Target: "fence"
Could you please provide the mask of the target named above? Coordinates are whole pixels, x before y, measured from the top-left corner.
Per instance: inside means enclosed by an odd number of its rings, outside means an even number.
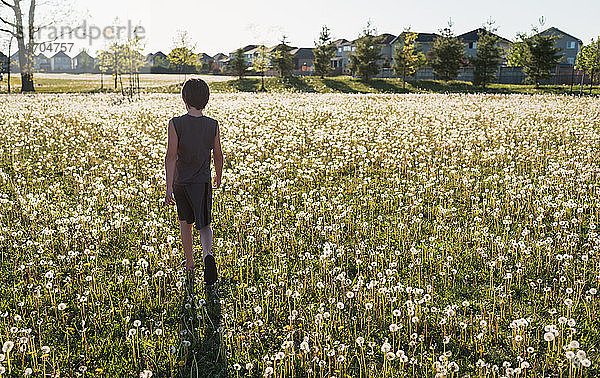
[[[558,65],[555,69],[550,79],[542,82],[543,85],[581,85],[579,84],[589,85],[591,80],[590,76],[570,65]],[[523,67],[513,67],[501,66],[496,73],[496,79],[494,82],[502,84],[525,84],[526,75],[523,72]],[[417,80],[436,80],[437,78],[431,67],[424,67],[419,69],[413,78]],[[456,80],[460,81],[473,82],[474,78],[474,67],[461,67]],[[384,68],[374,77],[381,78],[392,78],[397,77],[390,68]],[[594,78],[598,79],[599,72]]]

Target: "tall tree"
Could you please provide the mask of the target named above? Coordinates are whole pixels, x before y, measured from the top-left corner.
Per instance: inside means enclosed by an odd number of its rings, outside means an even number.
[[[376,31],[371,25],[369,21],[359,37],[355,43],[355,48],[354,52],[350,54],[349,68],[363,80],[368,81],[373,76],[379,73],[379,66],[376,62],[382,58],[381,49],[377,42],[375,37]]]
[[[314,65],[316,73],[322,78],[327,75],[332,71],[331,63],[331,59],[335,56],[335,44],[331,41],[330,32],[329,28],[324,25],[320,33],[318,41],[315,41],[315,47],[313,51],[315,58]]]
[[[435,75],[439,78],[446,81],[456,79],[458,75],[461,65],[461,61],[464,56],[464,50],[462,42],[453,34],[452,27],[452,22],[449,22],[447,27],[440,30],[440,36],[436,37],[433,43],[431,50],[429,51],[430,63]]]
[[[582,47],[577,56],[576,65],[577,69],[582,70],[590,76],[590,93],[591,93],[594,81],[595,74],[597,74],[600,70],[600,36],[596,40],[592,39],[590,43]],[[583,90],[583,79],[581,83],[581,87]]]
[[[105,73],[109,73],[113,74],[114,88],[116,90],[122,74],[127,71],[127,50],[124,44],[117,41],[114,41],[107,49],[99,51],[97,59],[100,70]]]
[[[15,38],[18,50],[18,56],[21,79],[21,92],[34,92],[34,50],[37,42],[36,35],[42,27],[47,27],[57,22],[62,21],[58,16],[62,4],[58,3],[47,3],[43,2],[39,4],[34,0],[29,0],[28,5],[22,0],[0,0],[0,32],[7,33]],[[40,11],[39,5],[44,6],[48,8],[48,12]],[[63,16],[67,16],[68,10]],[[48,15],[52,15],[53,19]]]
[[[186,74],[190,72],[195,66],[197,60],[197,56],[194,52],[196,45],[192,43],[188,35],[187,31],[179,30],[174,41],[174,47],[167,57],[170,66],[178,72],[184,74],[184,82]]]
[[[278,70],[281,77],[286,77],[290,76],[293,68],[293,57],[290,52],[291,48],[287,43],[286,37],[287,36],[283,35],[280,44],[277,45],[274,51],[272,61],[273,66]]]
[[[525,81],[538,87],[542,81],[546,80],[552,77],[553,71],[563,57],[559,54],[560,48],[554,46],[555,42],[558,38],[558,35],[542,34],[535,25],[532,29],[532,35],[528,36],[525,34],[519,34],[520,41],[524,49],[523,72],[526,76]],[[544,19],[542,16],[539,21],[540,26],[544,26]]]
[[[418,69],[426,64],[426,59],[423,53],[419,49],[416,40],[419,35],[409,29],[400,34],[400,44],[395,46],[394,55],[394,63],[393,67],[395,75],[403,77],[403,89],[405,89],[406,77],[412,77],[418,70]]]
[[[501,63],[501,57],[503,52],[502,48],[498,46],[498,42],[499,38],[493,33],[498,29],[493,27],[493,22],[489,21],[486,27],[478,32],[477,52],[475,57],[472,60],[474,67],[474,85],[483,87],[484,88],[496,78],[496,74]]]
[[[35,26],[36,0],[30,0],[28,12],[26,15],[22,8],[21,0],[12,0],[12,4],[7,0],[0,0],[3,6],[11,9],[14,15],[14,19],[10,21],[4,18],[0,18],[0,23],[7,27],[0,28],[0,31],[6,32],[14,36],[17,42],[18,50],[19,63],[21,75],[21,92],[31,92],[35,91],[34,87],[33,76],[34,61],[33,60],[33,50],[35,46],[35,34],[37,30]]]
[[[236,50],[233,58],[230,63],[231,69],[234,73],[240,80],[244,76],[247,70],[248,66],[244,56],[244,52],[242,48]]]
[[[524,40],[526,37],[523,33],[517,33],[517,39],[512,45],[508,52],[507,59],[507,66],[512,67],[521,67],[525,65],[525,62],[527,50],[527,46]]]
[[[270,55],[267,50],[266,46],[262,45],[258,49],[258,56],[253,59],[252,65],[253,69],[261,75],[261,86],[260,90],[265,92],[264,80],[264,76],[265,72],[271,68],[271,60]]]

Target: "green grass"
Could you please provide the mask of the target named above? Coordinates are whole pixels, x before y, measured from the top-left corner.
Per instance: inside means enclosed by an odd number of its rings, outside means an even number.
[[[570,85],[549,85],[538,88],[528,85],[492,84],[486,89],[476,87],[472,83],[460,81],[416,80],[408,80],[404,89],[402,80],[397,78],[373,79],[367,82],[347,76],[325,77],[293,77],[285,79],[274,77],[265,77],[265,88],[267,92],[283,93],[288,92],[327,93],[488,93],[507,94],[511,93],[526,94],[544,93],[557,94],[570,94]],[[120,83],[115,90],[111,75],[104,75],[102,86],[100,74],[35,74],[35,91],[42,93],[76,93],[121,92]],[[259,77],[246,77],[240,80],[226,76],[204,75],[193,75],[201,77],[208,82],[213,92],[219,93],[242,92],[259,92],[261,86]],[[183,81],[188,76],[173,74],[141,74],[140,85],[144,92],[160,92],[173,93],[180,92]],[[17,93],[20,89],[20,76],[13,76],[13,91]],[[0,94],[7,91],[6,77],[0,84]],[[591,94],[600,95],[600,87],[594,86]],[[128,85],[128,75],[122,77],[125,91]],[[573,93],[579,94],[579,86],[573,86]],[[584,94],[589,94],[589,87],[584,87]]]
[[[392,78],[373,79],[368,81],[364,81],[346,76],[338,77],[327,77],[322,79],[318,77],[294,77],[287,79],[272,77],[265,78],[265,89],[269,92],[289,92],[330,93],[471,93],[494,93],[503,94],[514,93],[529,94],[540,93],[565,94],[570,92],[570,86],[564,85],[549,85],[538,88],[528,85],[491,84],[485,89],[474,86],[471,82],[455,81],[446,82],[435,80],[408,80],[404,89],[402,79]],[[218,92],[258,92],[260,88],[260,78],[251,77],[220,82],[211,84],[211,90]],[[180,86],[172,85],[165,88],[153,88],[157,90],[177,91]],[[596,86],[592,89],[592,94],[600,94],[600,87]],[[574,86],[573,93],[579,93],[579,87]],[[589,94],[589,87],[585,87],[584,93]]]

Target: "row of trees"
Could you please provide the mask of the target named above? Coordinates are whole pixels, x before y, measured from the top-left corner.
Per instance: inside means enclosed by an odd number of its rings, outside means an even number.
[[[462,66],[469,65],[474,66],[474,85],[485,87],[490,83],[495,80],[495,76],[502,61],[502,56],[505,52],[498,44],[498,36],[493,33],[497,30],[493,21],[489,21],[479,33],[476,56],[472,57],[466,62],[463,44],[452,31],[452,23],[440,30],[440,35],[436,37],[426,57],[416,42],[417,34],[411,31],[407,30],[401,34],[400,43],[395,50],[393,68],[396,76],[402,77],[404,81],[415,74],[419,68],[428,65],[433,69],[435,75],[445,81],[456,79]],[[559,49],[554,47],[555,36],[540,35],[534,27],[532,35],[520,34],[518,41],[508,54],[509,65],[522,66],[528,82],[538,85],[543,81],[551,77],[553,70],[560,60]],[[380,68],[377,62],[382,58],[374,30],[368,24],[355,44],[355,51],[350,56],[349,68],[360,78],[367,80],[378,73]],[[322,76],[327,73],[327,69],[315,63],[315,69]],[[315,51],[316,60],[320,59]]]

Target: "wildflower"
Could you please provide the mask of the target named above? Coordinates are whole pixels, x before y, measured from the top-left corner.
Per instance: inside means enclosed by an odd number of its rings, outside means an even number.
[[[2,352],[5,353],[10,353],[12,350],[14,346],[14,342],[10,341],[5,341],[2,348]]]

